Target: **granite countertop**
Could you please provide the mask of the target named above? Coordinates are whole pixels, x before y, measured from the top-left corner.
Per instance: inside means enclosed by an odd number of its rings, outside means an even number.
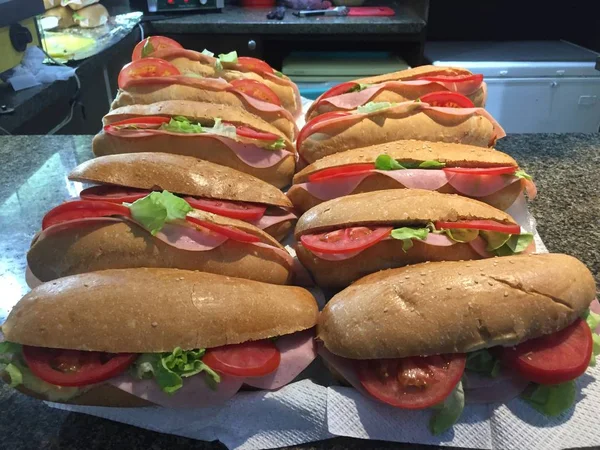
[[[255,33],[266,34],[406,34],[420,33],[427,23],[409,6],[394,2],[389,5],[397,13],[393,16],[387,17],[315,17],[301,18],[293,15],[292,11],[288,9],[283,20],[267,20],[266,15],[272,8],[249,9],[227,4],[222,13],[212,13],[188,15],[183,15],[163,20],[153,20],[150,16],[152,31],[157,34],[211,33],[228,34]]]
[[[542,134],[538,135],[513,135],[499,141],[497,147],[515,157],[524,169],[534,177],[540,194],[531,205],[531,211],[538,221],[538,230],[549,251],[573,254],[588,265],[600,285],[600,230],[598,226],[600,213],[600,134]],[[65,175],[76,165],[92,157],[90,148],[91,136],[15,136],[0,138],[0,176],[3,181],[0,187],[0,289],[1,293],[0,323],[9,310],[28,289],[25,283],[25,254],[46,210],[77,193],[78,185],[68,181]],[[206,443],[157,433],[94,417],[52,409],[1,384],[0,389],[0,408],[3,412],[0,424],[0,447],[13,450],[28,449],[107,449],[116,448],[165,450],[175,448],[180,450],[225,448],[219,444]],[[295,449],[400,448],[431,449],[432,447],[338,438],[294,447]]]

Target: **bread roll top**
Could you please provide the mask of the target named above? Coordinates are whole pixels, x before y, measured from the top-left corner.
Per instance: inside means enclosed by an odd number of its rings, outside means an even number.
[[[395,72],[359,79],[353,81],[363,84],[377,84],[389,81],[400,81],[413,80],[425,76],[451,76],[470,75],[473,73],[466,69],[457,67],[448,67],[427,65],[417,67]]]
[[[13,309],[2,327],[6,340],[22,344],[54,348],[114,352],[131,352],[136,353],[172,351],[176,346],[185,349],[208,348],[283,335],[310,328],[315,325],[318,311],[315,299],[307,290],[297,287],[273,285],[254,281],[200,272],[171,269],[138,268],[100,271],[66,277],[39,286],[23,297]]]
[[[535,255],[502,257],[475,261],[426,263],[383,271],[366,276],[333,297],[320,315],[317,331],[317,336],[329,351],[343,357],[357,359],[399,358],[403,357],[468,352],[499,345],[510,346],[527,340],[556,332],[571,324],[588,308],[595,296],[595,283],[592,275],[585,265],[575,258],[561,254],[541,254]]]

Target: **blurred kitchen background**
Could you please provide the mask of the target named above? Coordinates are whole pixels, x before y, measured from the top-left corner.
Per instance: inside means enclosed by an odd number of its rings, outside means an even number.
[[[164,35],[178,40],[184,47],[221,53],[235,50],[241,55],[261,58],[296,81],[305,97],[314,98],[333,85],[342,81],[427,64],[462,66],[484,75],[489,88],[487,108],[509,133],[598,132],[600,124],[600,6],[598,1],[567,2],[496,0],[366,0],[269,0],[99,0],[63,0],[63,7],[58,0],[0,0],[0,134],[94,134],[99,130],[102,116],[107,112],[117,90],[117,76],[121,67],[130,61],[133,47],[144,35]],[[374,8],[352,9],[357,6]]]

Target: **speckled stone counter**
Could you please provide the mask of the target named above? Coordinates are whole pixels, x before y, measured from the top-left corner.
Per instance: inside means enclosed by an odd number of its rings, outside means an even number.
[[[539,233],[550,251],[572,254],[586,263],[600,282],[600,135],[556,134],[510,136],[498,142],[498,148],[516,158],[524,169],[534,177],[540,194],[530,208],[538,221]],[[68,182],[66,175],[76,165],[92,157],[90,148],[91,136],[16,136],[0,138],[0,199],[2,206],[0,213],[0,323],[15,302],[28,290],[24,281],[25,253],[47,209],[75,194],[73,183]],[[90,416],[75,414],[48,408],[42,403],[21,395],[2,384],[0,388],[0,448],[13,450],[28,449],[126,449],[130,450],[203,449],[224,448],[219,444],[211,444],[152,432]],[[294,447],[298,449],[393,448],[427,448],[431,447],[338,438],[327,441]]]

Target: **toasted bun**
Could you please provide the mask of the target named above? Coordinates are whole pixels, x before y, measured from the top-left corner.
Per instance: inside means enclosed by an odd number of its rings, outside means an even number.
[[[335,122],[316,133],[320,135],[319,139],[314,139],[310,136],[302,142],[299,152],[308,163],[312,163],[326,156],[352,149],[404,139],[410,139],[474,145],[487,148],[493,140],[494,134],[494,124],[484,116],[474,115],[470,116],[442,115],[428,110],[416,112],[399,112],[389,111],[384,114],[380,114],[357,119],[353,122]]]
[[[315,325],[318,312],[316,301],[308,291],[298,287],[278,286],[242,279],[186,270],[140,268],[101,271],[67,277],[39,286],[26,295],[12,310],[2,328],[7,341],[28,345],[91,351],[149,353],[171,351],[178,346],[184,349],[209,348],[284,335],[311,328]]]
[[[291,208],[291,202],[279,189],[257,178],[227,167],[191,157],[166,153],[145,153],[128,153],[104,156],[89,160],[76,167],[69,175],[69,179],[76,181],[109,184],[141,189],[163,189],[175,193],[214,199],[258,203]]]
[[[221,104],[244,109],[259,117],[279,130],[289,139],[295,139],[296,130],[295,124],[276,111],[271,112],[258,110],[233,93],[224,90],[214,91],[198,87],[181,84],[159,84],[155,85],[144,85],[132,86],[124,90],[120,90],[111,106],[112,110],[125,106],[137,104],[146,105],[159,102],[173,100],[188,100],[198,102]]]
[[[589,306],[595,296],[595,283],[591,273],[581,262],[570,256],[558,254],[541,254],[525,256],[515,256],[468,262],[450,262],[423,264],[376,273],[363,278],[332,298],[320,315],[318,327],[318,337],[329,351],[343,357],[355,359],[400,358],[410,356],[468,352],[499,345],[508,346],[561,330],[578,318]]]
[[[198,145],[198,141],[188,136],[166,135],[155,135],[150,137],[127,139],[108,134],[102,132],[94,137],[92,145],[95,156],[102,156],[126,153],[155,152],[177,154],[201,159],[232,168],[260,179],[278,188],[282,188],[290,184],[295,170],[295,160],[293,155],[288,155],[272,167],[262,168],[257,168],[244,164],[228,146],[216,139],[212,139],[208,142],[204,141],[202,146]]]
[[[152,267],[175,268],[202,271],[278,284],[286,284],[291,276],[291,269],[287,261],[273,250],[229,239],[214,249],[205,251],[191,251],[179,249],[160,240],[133,222],[116,220],[83,221],[75,226],[63,228],[48,234],[43,234],[34,241],[27,255],[28,264],[33,275],[42,281],[47,281],[69,275],[100,270],[120,268]],[[283,248],[274,238],[263,231],[245,222],[195,210],[194,215],[202,220],[239,229],[260,238],[261,242],[282,250]]]
[[[414,80],[424,76],[431,76],[442,75],[447,76],[466,75],[470,75],[473,73],[466,69],[457,67],[449,67],[428,65],[424,65],[418,67],[386,74],[355,80],[357,82],[363,84],[376,84],[388,81],[401,81]]]
[[[303,234],[316,233],[342,227],[364,226],[405,225],[425,225],[430,222],[441,221],[476,220],[493,220],[507,224],[517,224],[514,220],[507,214],[482,202],[453,194],[442,194],[437,192],[418,189],[394,189],[392,190],[378,191],[346,196],[324,202],[303,214],[298,221],[295,231],[296,240]]]

